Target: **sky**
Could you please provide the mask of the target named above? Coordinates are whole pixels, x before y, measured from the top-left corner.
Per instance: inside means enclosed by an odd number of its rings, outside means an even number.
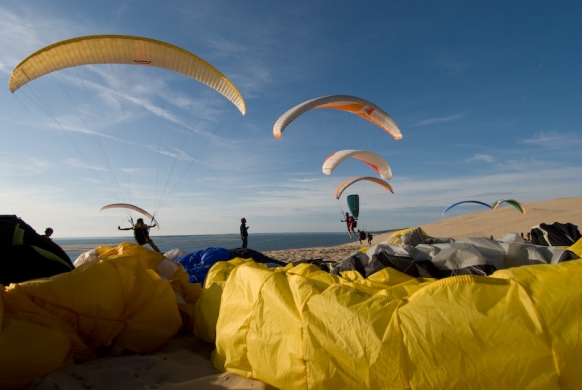
[[[151,235],[237,234],[241,218],[245,217],[251,233],[306,232],[342,232],[347,194],[360,195],[359,226],[366,230],[387,230],[415,226],[482,209],[480,205],[464,205],[440,215],[449,204],[470,199],[491,204],[498,199],[514,199],[522,203],[582,195],[582,3],[570,1],[487,1],[369,1],[362,4],[340,0],[302,2],[213,0],[209,1],[154,1],[4,0],[0,5],[0,84],[7,86],[12,71],[25,57],[55,42],[86,35],[117,34],[151,38],[173,44],[204,59],[228,78],[243,96],[248,110],[244,116],[222,95],[195,80],[170,71],[133,66],[93,65],[59,71],[36,79],[12,94],[6,86],[0,93],[0,214],[16,214],[40,233],[49,226],[55,230],[53,237],[126,237],[116,226],[128,227],[130,215],[122,210],[99,210],[105,205],[121,202],[134,204],[155,214],[160,227]],[[356,96],[380,106],[398,124],[403,136],[399,141],[375,125],[349,113],[327,108],[306,112],[288,126],[279,140],[272,136],[273,125],[284,112],[308,99],[337,94]],[[382,156],[391,167],[393,195],[372,182],[357,182],[336,201],[333,191],[343,180],[357,176],[378,176],[368,166],[354,159],[344,161],[329,177],[320,168],[328,155],[341,149],[369,150]]]

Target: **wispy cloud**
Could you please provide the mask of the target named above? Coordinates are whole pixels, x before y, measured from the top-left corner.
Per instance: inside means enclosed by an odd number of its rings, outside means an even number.
[[[39,175],[47,171],[53,164],[48,161],[39,159],[35,157],[12,154],[0,154],[0,178],[30,176]]]
[[[579,147],[582,142],[580,135],[573,133],[560,133],[556,131],[537,132],[531,139],[525,139],[520,142],[523,144],[537,146],[550,149],[557,149]]]
[[[445,117],[432,118],[421,120],[409,126],[410,127],[416,127],[429,126],[431,125],[443,123],[455,121],[461,118],[466,114],[464,113],[460,113],[458,114],[457,114]]]
[[[46,17],[40,13],[35,12],[35,8],[21,4],[19,8],[13,7],[9,8],[0,6],[0,37],[0,51],[2,55],[0,58],[0,73],[10,74],[12,70],[21,60],[35,51],[51,43],[64,39],[63,37],[75,36],[70,32],[75,31],[79,28],[72,22],[55,18],[51,19]]]
[[[485,154],[475,154],[474,156],[465,160],[467,162],[479,161],[483,161],[488,163],[492,163],[495,161],[493,157],[491,155]]]
[[[72,158],[68,158],[64,160],[63,159],[63,163],[67,165],[85,169],[89,169],[97,171],[108,171],[108,169],[99,166],[94,163],[91,163],[87,161],[83,161],[78,159]]]
[[[467,61],[458,60],[452,56],[443,57],[438,60],[437,64],[442,68],[453,74],[460,74],[464,72],[469,67],[470,63]]]

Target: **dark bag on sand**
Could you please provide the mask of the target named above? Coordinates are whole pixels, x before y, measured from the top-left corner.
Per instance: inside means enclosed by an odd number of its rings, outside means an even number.
[[[531,232],[531,243],[536,245],[551,246],[570,246],[577,242],[582,236],[576,226],[570,223],[560,223],[556,222],[552,224],[541,223],[540,225],[532,227]]]
[[[68,256],[54,241],[42,237],[31,227],[14,215],[1,215],[0,220],[0,283],[6,285],[44,277],[48,277],[70,271],[75,268]]]

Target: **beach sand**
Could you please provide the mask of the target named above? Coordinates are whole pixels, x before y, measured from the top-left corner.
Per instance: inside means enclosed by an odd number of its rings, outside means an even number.
[[[80,364],[74,364],[58,370],[35,382],[29,389],[112,389],[116,388],[129,390],[148,389],[271,389],[274,388],[259,381],[248,379],[229,373],[221,373],[213,367],[210,357],[214,345],[198,340],[195,336],[178,335],[160,349],[157,353],[149,355],[140,355],[136,354],[122,357],[106,357]],[[532,227],[541,223],[568,222],[582,227],[582,198],[561,198],[557,199],[523,204],[527,214],[522,214],[510,205],[505,205],[497,210],[486,210],[465,215],[446,218],[440,221],[420,226],[428,235],[441,238],[451,237],[457,240],[468,237],[493,236],[497,238],[508,233],[515,232],[527,234]],[[365,241],[361,246],[354,237],[353,242],[337,246],[263,252],[268,256],[287,262],[308,259],[318,259],[340,261],[351,255],[355,251],[368,245]],[[372,244],[377,244],[387,239],[392,232],[375,235]]]

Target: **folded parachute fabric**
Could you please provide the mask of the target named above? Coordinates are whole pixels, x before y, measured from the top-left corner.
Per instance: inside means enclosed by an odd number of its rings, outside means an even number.
[[[36,379],[75,360],[82,361],[96,358],[97,351],[118,354],[127,350],[139,353],[153,352],[175,335],[183,325],[180,306],[191,306],[191,315],[200,291],[199,285],[187,284],[188,277],[181,267],[159,267],[165,261],[163,255],[135,244],[124,243],[115,248],[100,248],[101,253],[98,258],[86,262],[70,272],[43,279],[39,279],[11,285],[0,292],[1,301],[0,358],[0,389],[21,388]],[[160,276],[155,270],[163,269],[167,272],[174,272],[168,280]]]
[[[582,236],[577,226],[571,223],[563,223],[555,222],[551,224],[542,223],[536,226],[532,227],[531,231],[530,231],[532,243],[545,246],[569,246],[577,242]]]
[[[328,274],[309,264],[273,269],[248,261],[219,263],[210,270],[198,306],[219,306],[219,312],[208,313],[201,307],[200,315],[210,328],[215,320],[216,349],[212,360],[218,369],[257,379],[281,389],[336,389],[347,388],[370,389],[568,389],[579,388],[582,378],[578,362],[582,352],[582,321],[579,314],[582,297],[582,261],[576,260],[555,264],[540,264],[497,271],[491,276],[460,275],[439,280],[411,277],[392,268],[385,268],[364,279],[355,271],[346,271],[340,276]]]
[[[424,232],[420,228],[411,228],[394,233],[392,238],[361,252],[356,252],[332,269],[332,273],[339,275],[348,270],[354,270],[367,277],[382,268],[391,267],[414,277],[420,276],[438,278],[467,274],[488,276],[497,270],[520,266],[536,264],[554,264],[579,258],[575,253],[564,247],[551,247],[535,245],[520,239],[509,239],[505,236],[504,241],[498,241],[483,237],[466,238],[455,242],[437,242],[437,239],[413,240],[416,245],[405,245],[401,238],[413,232],[415,237],[421,237]],[[385,244],[388,242],[396,242],[396,244]],[[423,241],[432,243],[418,243]]]

